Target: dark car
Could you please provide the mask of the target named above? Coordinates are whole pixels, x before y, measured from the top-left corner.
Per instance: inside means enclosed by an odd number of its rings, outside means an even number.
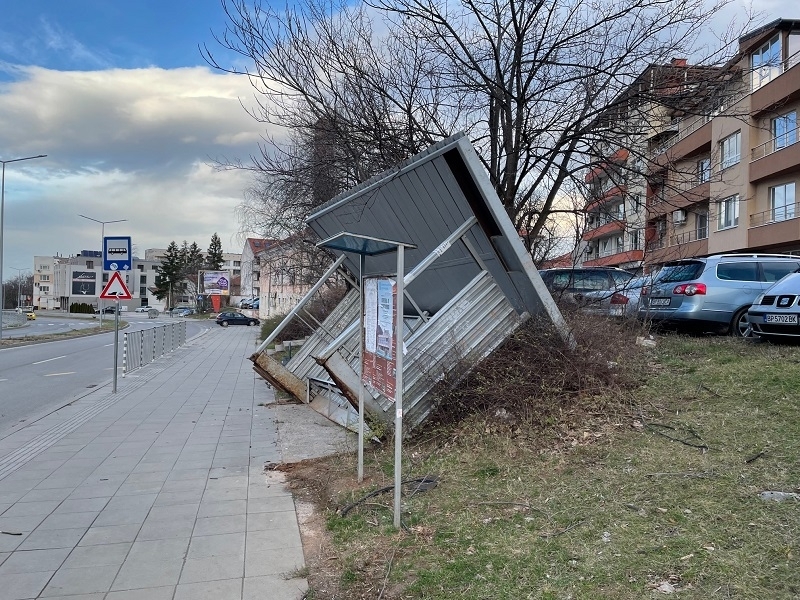
[[[569,301],[589,310],[599,306],[603,300],[609,298],[617,291],[623,289],[630,280],[634,278],[634,274],[621,269],[610,267],[578,267],[574,268],[559,268],[547,269],[539,271],[543,281],[555,299]]]
[[[232,311],[227,311],[219,314],[216,318],[216,323],[222,327],[226,327],[230,325],[240,325],[255,326],[260,324],[259,319],[245,315],[241,313]]]
[[[104,307],[103,312],[105,314],[114,314],[115,312],[115,307],[114,305],[111,305]],[[99,308],[96,308],[94,311],[95,314],[99,314],[100,312]]]

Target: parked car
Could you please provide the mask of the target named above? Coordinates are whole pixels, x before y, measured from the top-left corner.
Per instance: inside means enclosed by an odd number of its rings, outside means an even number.
[[[173,316],[184,317],[191,315],[196,313],[195,309],[189,308],[176,308],[178,309],[173,309],[172,314]]]
[[[539,273],[548,289],[556,300],[566,300],[574,303],[591,312],[605,312],[600,306],[602,302],[607,301],[617,291],[623,289],[628,282],[634,278],[634,274],[621,269],[610,267],[597,267],[577,268],[558,268],[541,270]]]
[[[770,254],[721,254],[702,258],[686,259],[669,262],[662,268],[653,286],[642,289],[642,300],[639,307],[639,317],[661,324],[676,326],[689,326],[739,336],[748,336],[751,331],[747,315],[748,309],[760,295],[776,282],[800,267],[800,257],[788,255]]]
[[[642,288],[652,285],[655,278],[654,273],[639,277],[634,277],[621,286],[613,289],[594,292],[584,292],[583,297],[592,303],[588,308],[590,312],[607,316],[625,318],[637,318]]]
[[[115,312],[115,307],[114,305],[111,305],[104,307],[103,312],[105,314],[114,314]],[[100,314],[100,312],[99,308],[95,308],[94,310],[94,314]]]
[[[260,305],[260,298],[255,298],[250,304],[250,308],[253,309],[259,309]]]
[[[760,336],[777,338],[786,337],[800,337],[800,303],[800,272],[795,272],[788,275],[770,287],[765,293],[758,296],[748,311],[748,321],[752,328],[753,333]]]
[[[222,327],[226,327],[230,325],[242,325],[253,326],[260,325],[259,319],[245,315],[241,313],[233,311],[225,311],[216,316],[216,323]]]
[[[142,307],[137,307],[134,312],[139,313],[146,313],[150,311],[151,310],[153,310],[152,307],[144,306],[140,306]]]

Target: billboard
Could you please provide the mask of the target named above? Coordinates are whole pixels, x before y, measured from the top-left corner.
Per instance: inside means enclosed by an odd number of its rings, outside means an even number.
[[[364,353],[362,359],[362,382],[386,396],[389,400],[394,401],[396,381],[396,355],[397,347],[395,335],[396,327],[396,285],[392,279],[380,277],[364,278],[363,292],[364,312]]]
[[[96,296],[96,280],[97,274],[93,271],[72,271],[72,285],[71,292],[73,296]]]
[[[228,271],[205,271],[202,273],[203,283],[203,292],[209,295],[226,296],[230,295],[230,277]]]

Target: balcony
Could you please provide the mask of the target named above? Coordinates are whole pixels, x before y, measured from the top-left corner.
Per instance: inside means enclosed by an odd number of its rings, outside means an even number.
[[[754,148],[751,153],[751,161],[749,165],[749,181],[754,183],[769,177],[780,175],[800,168],[800,144],[797,143],[800,130],[796,128],[772,139]]]
[[[689,121],[686,127],[681,129],[678,135],[670,139],[667,144],[656,149],[652,155],[653,164],[650,171],[656,171],[679,159],[691,157],[701,153],[710,151],[711,145],[711,115],[702,115],[693,117],[694,121]]]
[[[800,52],[794,54],[784,61],[777,67],[775,76],[751,93],[751,115],[756,118],[779,105],[800,98]]]
[[[648,244],[647,249],[648,251],[645,260],[648,264],[659,264],[673,260],[698,256],[704,256],[708,254],[708,227],[697,230],[658,239]]]
[[[700,183],[693,181],[682,183],[675,187],[669,189],[669,193],[663,199],[659,198],[654,198],[652,203],[647,208],[648,214],[648,218],[653,218],[664,215],[678,209],[702,202],[708,201],[710,197],[710,181]]]
[[[750,218],[750,226],[748,230],[748,247],[754,248],[774,246],[786,243],[795,243],[800,237],[800,203],[789,204],[789,205],[753,214]]]
[[[594,179],[601,176],[608,171],[611,165],[617,165],[624,164],[627,160],[629,156],[629,150],[622,148],[614,152],[611,156],[604,159],[601,163],[594,167],[586,174],[584,179],[587,184]]]
[[[588,212],[599,208],[610,201],[620,200],[627,191],[627,185],[612,185],[606,189],[602,191],[602,195],[598,198],[593,199],[588,202],[584,210]]]
[[[626,251],[617,251],[607,254],[602,254],[595,258],[583,262],[583,267],[602,266],[615,266],[627,263],[643,260],[644,255],[644,251],[640,249],[635,249]]]
[[[614,233],[624,230],[626,224],[624,220],[618,220],[614,219],[593,229],[586,231],[581,238],[585,241],[588,241],[607,236]]]

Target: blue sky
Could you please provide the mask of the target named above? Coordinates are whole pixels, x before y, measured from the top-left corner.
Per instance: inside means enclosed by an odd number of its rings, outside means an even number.
[[[3,2],[0,36],[0,160],[47,153],[47,158],[10,164],[5,169],[4,280],[17,275],[11,267],[32,269],[34,255],[74,254],[83,249],[100,249],[100,226],[77,216],[81,213],[99,220],[128,219],[125,223],[106,226],[106,235],[131,235],[136,249],[143,255],[146,248],[166,246],[171,240],[195,242],[206,249],[214,232],[219,232],[225,251],[240,252],[242,247],[235,210],[252,179],[244,172],[219,172],[211,166],[213,159],[246,159],[255,152],[264,128],[241,108],[254,100],[247,79],[210,70],[197,47],[207,43],[224,65],[241,59],[220,49],[211,32],[223,32],[226,21],[220,0],[33,0]]]
[[[248,173],[237,171],[220,172],[211,165],[212,159],[246,159],[257,150],[265,127],[252,119],[241,106],[254,106],[253,90],[246,78],[213,71],[204,62],[197,45],[208,44],[223,66],[242,59],[223,52],[211,35],[223,31],[227,20],[219,0],[5,0],[0,11],[0,160],[43,154],[48,158],[7,165],[4,237],[4,279],[13,278],[16,268],[32,268],[34,255],[74,254],[83,249],[100,249],[100,226],[77,216],[81,213],[99,220],[128,219],[125,223],[107,226],[106,235],[130,235],[137,252],[185,239],[207,249],[212,233],[219,233],[225,251],[241,252],[242,243],[236,209],[252,180]],[[757,0],[763,23],[779,17],[800,18],[796,0]],[[737,0],[720,18],[741,17],[744,5]]]

